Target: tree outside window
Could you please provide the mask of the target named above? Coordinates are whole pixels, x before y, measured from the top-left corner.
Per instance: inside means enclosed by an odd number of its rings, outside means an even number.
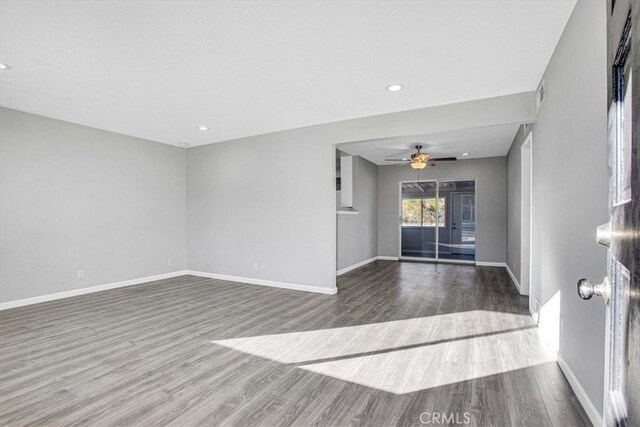
[[[410,227],[415,226],[435,227],[437,217],[439,227],[445,227],[445,198],[439,198],[439,203],[436,203],[436,198],[410,198],[402,200],[402,226]],[[438,216],[438,204],[440,209]]]

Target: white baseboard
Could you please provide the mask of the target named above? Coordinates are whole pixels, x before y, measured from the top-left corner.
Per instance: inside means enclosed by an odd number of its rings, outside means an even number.
[[[559,351],[557,354],[557,362],[574,392],[594,426],[603,426],[603,421],[602,416],[598,411],[575,375]]]
[[[187,270],[173,272],[116,282],[77,289],[29,298],[0,303],[0,310],[4,310],[39,303],[61,299],[80,295],[102,291],[117,288],[135,285],[165,279],[186,275]]]
[[[355,269],[361,267],[377,260],[378,260],[378,256],[371,258],[352,265],[344,268],[337,271],[337,276],[339,276]]]
[[[491,262],[477,261],[475,262],[476,266],[481,266],[500,267],[504,267],[506,268],[507,266],[505,262]]]
[[[387,256],[378,256],[377,259],[380,260],[397,261],[399,260],[399,257]]]
[[[337,288],[335,287],[331,288],[282,282],[236,276],[227,275],[205,272],[188,270],[185,274],[189,274],[195,276],[222,280],[264,286],[295,290],[333,295],[337,293]]]
[[[507,271],[513,282],[518,290],[519,293],[522,294],[521,287],[521,286],[515,276],[511,269],[510,269],[508,265],[506,265],[506,267]]]

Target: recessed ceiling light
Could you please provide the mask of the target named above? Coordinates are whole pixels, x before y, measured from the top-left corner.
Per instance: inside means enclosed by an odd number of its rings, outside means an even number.
[[[403,85],[399,84],[395,83],[397,84],[391,84],[386,87],[386,90],[391,92],[395,92],[400,91],[405,87]]]
[[[200,131],[206,131],[210,129],[206,126],[201,126],[203,125],[199,126],[196,128]]]
[[[185,148],[189,146],[189,144],[185,143],[179,143],[177,144],[181,147],[185,147]]]
[[[2,63],[0,63],[0,70],[10,70],[11,68],[8,64]]]
[[[467,152],[464,153],[462,153],[462,156],[468,156],[471,154]]]

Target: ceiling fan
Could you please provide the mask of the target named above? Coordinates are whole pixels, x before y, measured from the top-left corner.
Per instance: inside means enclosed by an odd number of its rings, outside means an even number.
[[[385,161],[400,162],[410,162],[410,166],[415,169],[423,169],[428,166],[436,166],[436,162],[445,161],[455,161],[458,159],[455,157],[431,158],[428,154],[421,152],[423,145],[415,145],[416,153],[411,154],[410,158],[392,159],[385,159]]]

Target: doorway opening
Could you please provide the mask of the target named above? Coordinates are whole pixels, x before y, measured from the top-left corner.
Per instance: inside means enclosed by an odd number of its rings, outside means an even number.
[[[532,133],[530,132],[521,148],[521,169],[522,173],[521,180],[521,242],[520,265],[520,293],[526,295],[530,295],[531,277],[532,213]]]
[[[475,263],[476,235],[476,179],[438,179],[436,180],[410,181],[400,182],[400,218],[399,222],[400,244],[400,258],[407,260],[421,260],[471,263]]]

